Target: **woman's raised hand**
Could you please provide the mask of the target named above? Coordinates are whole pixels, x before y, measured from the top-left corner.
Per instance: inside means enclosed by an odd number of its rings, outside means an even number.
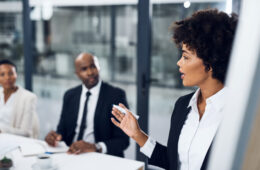
[[[114,118],[110,118],[113,123],[115,125],[120,128],[123,132],[133,139],[142,147],[148,138],[146,134],[140,129],[138,122],[131,112],[122,104],[120,102],[119,106],[123,108],[126,112],[126,114],[124,114],[117,109],[118,108],[113,107],[112,112],[112,113],[115,117],[117,120],[117,122]]]
[[[111,118],[112,122],[118,127],[126,133],[129,137],[133,138],[138,132],[139,134],[140,128],[136,119],[132,114],[124,105],[120,103],[119,106],[123,108],[126,112],[126,114],[123,113],[118,110],[117,108],[113,107],[112,112],[112,113],[116,118],[119,121],[117,121],[113,118]]]

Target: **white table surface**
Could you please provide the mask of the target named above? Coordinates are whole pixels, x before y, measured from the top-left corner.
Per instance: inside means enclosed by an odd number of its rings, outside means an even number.
[[[98,153],[92,152],[94,153],[86,153],[78,155],[72,155],[65,153],[52,154],[51,157],[53,164],[58,167],[58,170],[144,170],[144,163],[139,161],[131,160],[123,158],[113,156],[105,154]],[[13,161],[15,166],[14,170],[32,170],[32,165],[36,163],[37,159],[36,156],[24,157],[21,153],[19,149],[12,150]],[[17,142],[18,146],[21,142],[27,142],[31,140],[31,139],[26,138],[18,136],[4,134],[0,134],[0,148],[4,141],[11,141],[8,138],[12,139],[12,144]]]

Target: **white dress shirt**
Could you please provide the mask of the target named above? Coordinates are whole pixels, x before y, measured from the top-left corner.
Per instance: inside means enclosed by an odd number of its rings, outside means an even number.
[[[223,88],[215,94],[207,99],[206,100],[206,106],[205,111],[200,121],[199,118],[199,114],[197,106],[197,102],[198,96],[200,92],[200,89],[197,90],[191,99],[189,103],[188,107],[192,107],[183,126],[180,135],[178,143],[178,151],[180,166],[180,170],[199,170],[203,163],[204,159],[216,133],[221,121],[223,117],[222,111],[224,107],[225,101],[226,92],[226,88]],[[156,141],[149,137],[148,140],[142,148],[140,149],[144,154],[150,158],[155,147]]]
[[[3,89],[1,87],[0,92],[0,130],[6,127],[10,127],[11,125],[12,119],[12,115],[14,107],[15,97],[17,91],[11,94],[6,103],[5,104],[4,97]]]
[[[92,94],[89,97],[87,111],[86,124],[86,128],[83,135],[83,140],[86,142],[92,143],[94,144],[95,143],[94,128],[94,118],[97,104],[101,86],[102,82],[103,81],[99,80],[98,84],[92,88],[88,90],[84,84],[82,86],[82,90],[80,99],[80,103],[78,116],[76,129],[75,131],[76,133],[73,140],[74,142],[77,141],[78,136],[79,134],[81,122],[83,116],[83,112],[86,98],[86,94],[88,91]],[[102,153],[106,153],[108,151],[104,142],[100,142],[98,143],[102,148]]]

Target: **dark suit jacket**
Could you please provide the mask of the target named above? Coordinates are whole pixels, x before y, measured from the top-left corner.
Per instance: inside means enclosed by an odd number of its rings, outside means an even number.
[[[168,140],[167,147],[157,143],[150,159],[149,160],[149,164],[155,165],[164,168],[168,170],[178,170],[179,166],[178,149],[178,144],[180,133],[187,117],[188,113],[189,113],[191,108],[187,108],[190,100],[192,97],[194,93],[192,93],[185,96],[180,97],[176,102],[175,105],[172,115],[171,120],[171,126]],[[209,155],[209,149],[207,153],[202,166],[201,169],[202,170],[206,169],[207,164]]]
[[[127,106],[126,96],[124,91],[118,88],[113,87],[106,83],[102,82],[98,100],[95,112],[94,121],[94,134],[96,142],[105,142],[107,149],[107,154],[123,157],[123,151],[128,147],[129,143],[129,139],[120,129],[113,125],[110,119],[112,116],[111,112],[113,104],[123,103]],[[75,133],[76,125],[78,117],[79,108],[80,102],[80,98],[82,89],[82,85],[80,85],[67,91],[64,96],[63,100],[63,104],[62,111],[59,123],[57,129],[57,133],[61,134],[63,139],[68,146],[72,144]]]

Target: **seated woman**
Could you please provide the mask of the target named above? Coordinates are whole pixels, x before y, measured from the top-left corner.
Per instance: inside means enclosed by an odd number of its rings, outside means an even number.
[[[38,121],[38,117],[36,113],[36,102],[37,98],[36,95],[28,91],[21,87],[15,85],[17,77],[17,69],[15,64],[8,60],[0,60],[0,84],[3,88],[0,88],[0,132],[4,133],[8,133],[28,137],[37,138],[38,136],[39,125]]]
[[[182,82],[184,86],[195,86],[199,87],[195,92],[179,98],[176,103],[172,114],[171,123],[167,147],[160,144],[147,135],[140,129],[137,121],[130,111],[124,105],[120,104],[120,106],[127,110],[127,115],[122,114],[118,109],[113,108],[112,113],[118,121],[112,118],[112,122],[138,143],[143,153],[149,158],[149,163],[166,169],[175,170],[193,170],[206,169],[207,162],[212,142],[223,117],[222,111],[225,104],[225,97],[227,90],[223,83],[225,79],[237,21],[236,15],[230,16],[223,12],[216,10],[203,10],[195,13],[189,18],[174,23],[173,27],[173,38],[176,44],[182,48],[182,56],[177,63],[181,76]]]

